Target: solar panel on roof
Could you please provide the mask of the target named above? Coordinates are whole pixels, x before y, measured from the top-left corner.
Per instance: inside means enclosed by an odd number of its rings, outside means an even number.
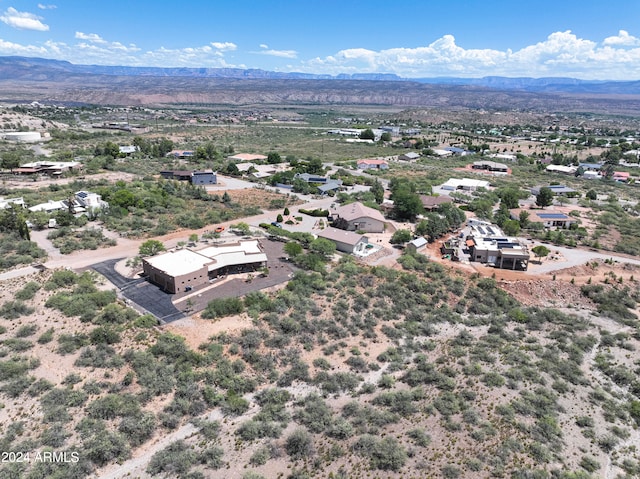
[[[478,226],[476,227],[481,234],[484,235],[486,234],[484,230],[481,226]]]
[[[567,217],[566,215],[559,213],[540,213],[537,215],[541,218],[546,219],[566,219]]]

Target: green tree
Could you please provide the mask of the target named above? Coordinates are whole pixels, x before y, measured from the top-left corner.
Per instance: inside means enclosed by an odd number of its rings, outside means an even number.
[[[528,227],[530,223],[530,213],[525,210],[521,210],[519,214],[519,219],[520,227],[523,229]]]
[[[30,240],[30,233],[27,225],[23,208],[21,206],[14,204],[9,204],[8,207],[0,211],[0,231],[13,232],[18,233],[21,238],[25,240]]]
[[[166,249],[161,241],[150,239],[141,244],[139,251],[140,256],[152,256],[158,254],[158,253],[166,250]]]
[[[1,164],[3,169],[11,169],[16,168],[20,165],[21,155],[18,151],[7,151],[2,154],[2,160]]]
[[[585,195],[587,199],[594,201],[597,200],[597,192],[593,189],[591,189],[587,191],[586,195]]]
[[[550,251],[546,246],[542,245],[534,246],[531,250],[535,255],[538,259],[540,263],[542,258],[547,256],[550,252]]]
[[[304,251],[303,250],[302,246],[298,243],[294,241],[289,241],[291,242],[286,243],[284,247],[284,251],[287,255],[291,257],[295,257],[302,253]]]
[[[509,236],[518,236],[520,232],[520,222],[517,220],[513,220],[509,219],[504,222],[502,226],[504,233]]]
[[[418,214],[422,213],[423,209],[422,203],[418,194],[406,188],[400,188],[392,193],[392,198],[394,202],[394,207],[393,211],[396,218],[400,220],[414,220]]]
[[[279,153],[275,152],[270,152],[267,157],[267,163],[272,164],[277,164],[282,163],[282,159]]]
[[[498,197],[499,195],[502,204],[504,204],[507,209],[513,209],[518,208],[519,204],[519,200],[522,195],[518,189],[511,187],[502,190],[498,192]]]
[[[549,206],[553,204],[553,194],[552,190],[548,187],[542,187],[539,192],[536,196],[536,205],[542,208]]]
[[[276,220],[278,223],[282,223],[283,219],[283,218],[282,214],[278,214],[276,218]]]
[[[306,171],[307,173],[314,174],[322,174],[324,171],[324,167],[321,159],[319,158],[310,158],[307,160]]]
[[[375,135],[373,131],[369,128],[368,128],[361,132],[361,133],[359,137],[360,139],[371,140],[375,140]]]
[[[380,141],[384,142],[388,142],[392,141],[392,136],[390,132],[383,132],[381,136]]]
[[[406,229],[400,229],[395,231],[390,240],[390,244],[402,244],[407,242],[412,239],[412,234],[410,230]]]
[[[381,204],[383,202],[384,198],[384,188],[382,184],[379,180],[376,179],[374,183],[372,184],[370,188],[370,192],[374,195],[375,201],[377,204]]]
[[[309,245],[309,250],[322,256],[326,259],[330,259],[336,251],[336,244],[328,239],[322,238],[317,238],[312,241]]]

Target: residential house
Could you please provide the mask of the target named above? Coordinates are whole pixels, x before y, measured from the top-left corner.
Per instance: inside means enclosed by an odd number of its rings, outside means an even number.
[[[25,208],[26,206],[23,197],[8,198],[4,198],[0,197],[0,210],[9,208],[12,204]]]
[[[447,203],[452,203],[453,199],[446,195],[435,196],[427,195],[420,195],[420,197],[423,207],[427,211],[433,211],[437,209],[441,205]]]
[[[508,166],[504,164],[491,161],[477,161],[472,164],[472,169],[481,170],[497,173],[508,173]]]
[[[469,251],[471,261],[489,264],[501,269],[523,270],[527,271],[530,255],[527,246],[521,242],[516,238],[505,237],[500,229],[496,225],[476,224],[471,229],[471,233],[466,239],[466,245]]]
[[[408,152],[398,156],[398,160],[403,161],[416,161],[420,158],[420,154],[416,152]]]
[[[369,233],[382,233],[385,229],[385,219],[381,212],[375,209],[366,206],[359,202],[355,202],[333,209],[331,213],[335,221],[339,218],[346,222],[346,230],[351,231],[361,231]]]
[[[357,161],[357,168],[365,170],[368,169],[372,169],[385,170],[389,168],[389,165],[387,161],[380,159],[361,159]]]
[[[573,175],[577,172],[577,167],[573,166],[569,166],[561,165],[550,164],[545,168],[547,172],[554,173],[558,173],[568,175]]]
[[[323,184],[322,184],[317,187],[317,193],[321,195],[325,195],[338,192],[343,189],[343,184],[342,180],[330,180]]]
[[[179,181],[191,181],[192,171],[188,170],[166,170],[159,172],[163,179],[169,179]]]
[[[99,209],[106,208],[109,206],[107,202],[102,200],[101,195],[92,192],[84,191],[79,191],[74,194],[75,198],[74,211],[77,213],[87,211],[94,211]]]
[[[572,224],[577,223],[577,219],[560,212],[552,210],[532,210],[514,209],[510,211],[510,217],[514,220],[519,220],[521,211],[526,211],[529,215],[528,221],[532,223],[540,223],[546,228],[559,228],[566,229],[570,228]]]
[[[356,255],[363,254],[366,250],[369,242],[367,237],[351,231],[346,231],[331,227],[328,227],[319,232],[317,236],[334,242],[338,251]]]
[[[123,154],[128,156],[134,153],[139,149],[137,146],[133,145],[125,145],[123,146],[119,146],[119,154]]]
[[[612,180],[614,181],[621,182],[628,182],[630,178],[630,174],[629,172],[625,172],[615,171],[612,176]]]
[[[53,176],[58,176],[63,173],[75,170],[81,170],[83,166],[81,163],[76,161],[67,162],[37,161],[39,162],[26,163],[19,167],[11,170],[13,174],[23,174],[27,175],[36,174],[45,174]]]
[[[189,290],[196,287],[208,284],[210,280],[224,274],[237,273],[258,270],[267,265],[267,258],[258,240],[248,240],[209,247],[199,250],[182,249],[151,257],[142,259],[144,273],[150,281],[170,293]]]
[[[172,150],[165,155],[166,157],[170,157],[178,159],[192,158],[195,154],[195,152],[191,150]]]
[[[195,185],[208,185],[217,183],[217,173],[210,170],[205,170],[203,171],[193,171],[191,178],[191,183]]]
[[[546,187],[552,191],[554,196],[564,196],[569,197],[574,195],[578,193],[577,191],[564,185],[550,185]],[[530,190],[532,195],[537,196],[539,193],[542,186],[537,186]]]
[[[258,154],[244,153],[238,153],[240,154],[235,154],[227,157],[227,160],[232,161],[244,162],[263,161],[267,160],[267,156]]]
[[[160,172],[160,175],[165,179],[180,181],[188,181],[195,185],[217,184],[217,173],[210,170],[199,171],[181,170],[165,170]]]
[[[445,183],[440,187],[444,190],[454,191],[458,190],[471,191],[475,191],[480,188],[489,188],[490,184],[488,181],[465,178],[462,179],[452,178]]]

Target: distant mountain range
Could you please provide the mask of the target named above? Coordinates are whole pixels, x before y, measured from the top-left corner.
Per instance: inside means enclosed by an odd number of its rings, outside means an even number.
[[[52,80],[61,75],[77,74],[125,76],[178,77],[203,78],[264,79],[333,80],[397,81],[449,85],[465,85],[506,90],[518,90],[536,92],[552,92],[614,94],[640,94],[640,81],[594,81],[560,77],[537,78],[523,77],[515,78],[496,76],[477,78],[442,77],[430,78],[405,78],[392,74],[371,74],[367,73],[330,75],[292,72],[275,72],[257,69],[219,68],[174,68],[88,65],[77,65],[66,61],[14,56],[0,57],[0,79],[29,79]]]
[[[567,78],[511,78],[495,76],[480,78],[434,78],[410,79],[391,74],[318,75],[314,74],[273,72],[256,69],[210,68],[174,68],[78,65],[65,61],[12,56],[0,58],[0,101],[46,101],[122,105],[205,104],[249,105],[256,104],[349,104],[392,105],[405,107],[462,108],[483,108],[557,111],[585,111],[635,114],[640,111],[640,82],[590,81]]]

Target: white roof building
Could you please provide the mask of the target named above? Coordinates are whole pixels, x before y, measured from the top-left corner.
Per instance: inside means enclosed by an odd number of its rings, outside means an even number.
[[[10,198],[4,198],[0,197],[0,209],[4,209],[8,208],[11,204],[16,204],[14,205],[20,206],[24,208],[26,206],[22,197]]]
[[[453,190],[451,191],[460,190],[473,191],[479,188],[489,188],[490,184],[488,181],[465,178],[461,179],[451,178],[440,187],[444,190]]]

